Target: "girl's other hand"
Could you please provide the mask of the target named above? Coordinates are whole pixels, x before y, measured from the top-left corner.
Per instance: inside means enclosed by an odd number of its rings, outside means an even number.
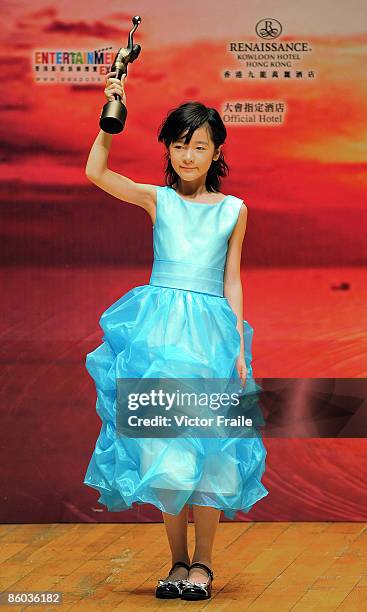
[[[124,89],[124,85],[127,75],[125,74],[122,75],[121,80],[115,77],[116,71],[107,73],[105,80],[106,82],[106,86],[104,92],[106,96],[109,101],[114,101],[115,99],[113,94],[117,94],[121,96],[121,100],[126,107],[126,97]]]
[[[244,388],[246,385],[247,373],[247,369],[245,361],[243,354],[239,355],[236,361],[236,365],[238,374],[240,379],[241,379],[241,384]]]

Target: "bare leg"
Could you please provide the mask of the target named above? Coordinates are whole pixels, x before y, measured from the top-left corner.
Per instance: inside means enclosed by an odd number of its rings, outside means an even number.
[[[221,511],[216,508],[212,507],[193,505],[193,512],[195,524],[195,550],[192,562],[200,562],[209,566],[212,570],[212,551],[216,532],[220,517]],[[192,569],[189,573],[188,579],[194,582],[205,583],[208,578],[207,572],[201,568],[197,567]]]
[[[178,515],[174,515],[162,512],[170,548],[171,549],[172,565],[177,561],[182,561],[190,565],[190,559],[188,551],[187,534],[189,508],[186,504]],[[170,575],[169,579],[175,579],[179,578],[186,579],[189,572],[183,567],[176,567],[174,571]]]

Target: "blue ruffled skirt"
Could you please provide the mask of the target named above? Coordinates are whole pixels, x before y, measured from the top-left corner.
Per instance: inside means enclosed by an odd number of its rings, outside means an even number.
[[[225,516],[233,520],[237,511],[248,512],[256,502],[269,493],[261,481],[265,468],[266,450],[260,435],[247,438],[238,437],[216,438],[195,437],[157,438],[136,438],[116,435],[116,380],[122,378],[238,378],[236,367],[240,338],[236,325],[237,319],[226,298],[200,292],[148,284],[133,288],[111,305],[101,316],[100,325],[104,333],[102,343],[86,356],[86,367],[95,384],[97,395],[96,410],[103,423],[84,480],[85,484],[99,491],[100,495],[98,502],[114,512],[130,509],[135,504],[150,503],[163,511],[176,516],[185,504],[214,507],[223,510]],[[246,391],[255,387],[251,365],[253,328],[244,320],[245,359],[247,367]]]

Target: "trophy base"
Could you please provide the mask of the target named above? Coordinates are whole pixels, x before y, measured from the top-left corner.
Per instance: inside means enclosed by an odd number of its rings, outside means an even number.
[[[125,105],[117,99],[113,101],[108,101],[103,107],[102,112],[100,118],[99,125],[102,130],[107,133],[114,134],[120,133],[123,129],[125,124],[127,113],[127,109]]]

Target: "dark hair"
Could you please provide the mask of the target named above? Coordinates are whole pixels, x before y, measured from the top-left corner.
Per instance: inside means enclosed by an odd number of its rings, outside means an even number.
[[[189,143],[194,131],[206,123],[216,149],[225,142],[227,132],[224,124],[218,112],[215,108],[208,107],[201,103],[195,102],[187,102],[170,111],[162,123],[158,131],[158,142],[164,142],[166,148],[165,157],[167,164],[165,170],[165,174],[166,184],[170,186],[177,185],[178,181],[178,175],[172,166],[168,149],[170,144],[177,141],[186,130],[188,129],[185,139],[185,144]],[[229,175],[229,169],[224,159],[222,149],[217,161],[213,160],[206,176],[206,188],[208,192],[215,192],[219,191],[221,181],[220,178]]]

